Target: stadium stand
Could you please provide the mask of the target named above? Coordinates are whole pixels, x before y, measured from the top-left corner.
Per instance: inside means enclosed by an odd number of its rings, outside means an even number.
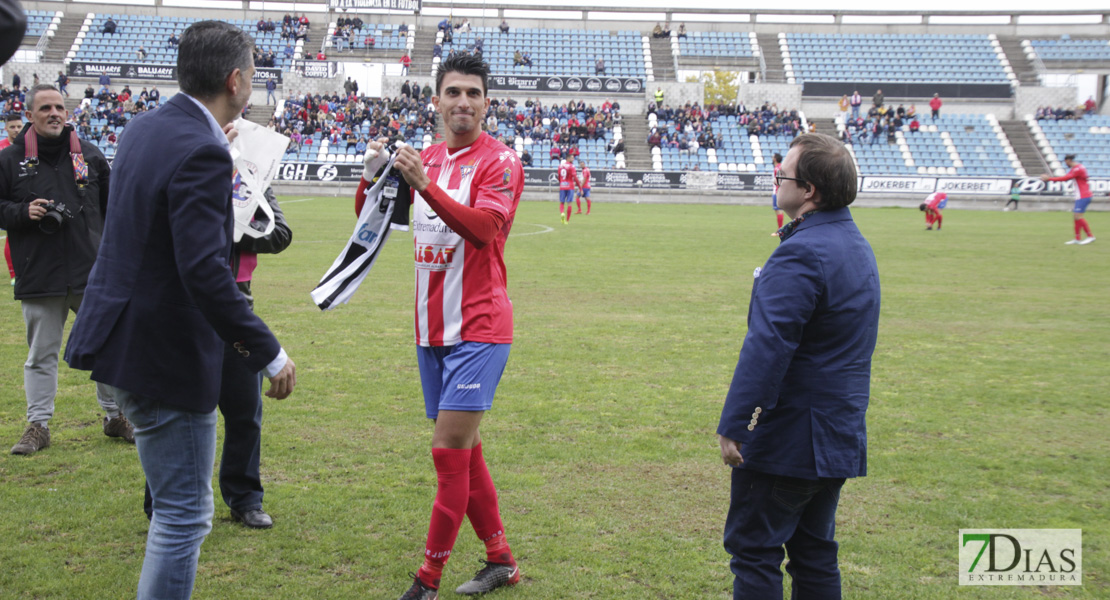
[[[56,31],[64,14],[60,11],[27,10],[27,28],[25,33],[25,37],[41,37],[46,31]]]
[[[1006,83],[1015,79],[997,40],[985,35],[907,34],[857,34],[781,33],[779,37],[789,82],[824,81],[957,82],[982,83]]]
[[[1062,164],[1064,155],[1077,154],[1081,162],[1093,176],[1110,172],[1110,116],[1102,115],[1090,115],[1075,119],[1047,120],[1037,120],[1030,114],[1026,120],[1034,138],[1052,167],[1060,175],[1067,169]]]
[[[929,175],[983,177],[1002,177],[1025,176],[1025,171],[997,119],[992,115],[966,114],[948,114],[935,119],[926,118],[918,131],[912,132],[907,122],[893,132],[893,144],[888,140],[889,128],[885,127],[877,138],[868,127],[868,135],[861,139],[855,132],[853,148],[861,175]],[[842,134],[845,125],[838,118],[837,132]]]
[[[172,34],[179,36],[192,22],[201,21],[204,17],[176,17],[117,14],[103,14],[89,13],[84,25],[67,57],[72,60],[95,62],[136,62],[154,64],[176,64],[176,48],[166,43]],[[245,19],[228,19],[227,21],[251,34],[260,51],[271,51],[275,54],[274,67],[287,69],[292,61],[281,51],[287,43],[278,31],[258,31],[257,22]],[[110,17],[117,24],[115,33],[103,33],[104,25]],[[141,46],[147,53],[146,59],[139,59],[136,53]]]
[[[279,105],[269,126],[291,138],[292,142],[286,150],[285,160],[291,162],[361,162],[364,156],[365,144],[380,137],[402,139],[419,150],[432,142],[436,119],[434,111],[428,111],[426,102],[409,98],[375,99],[362,96],[345,100],[337,95],[330,97],[316,95],[285,99]]]
[[[752,32],[726,32],[704,31],[691,31],[684,37],[678,37],[676,32],[673,38],[676,47],[675,56],[712,57],[731,57],[750,58],[755,56],[758,49],[756,34]]]
[[[1110,61],[1110,39],[1073,39],[1065,35],[1058,39],[1044,39],[1024,40],[1022,44],[1023,48],[1031,48],[1034,54],[1044,62],[1063,61]]]
[[[333,21],[328,27],[326,44],[328,48],[336,49],[342,46],[348,51],[364,50],[376,50],[399,51],[412,50],[415,36],[415,25],[405,24],[408,29],[405,35],[400,30],[401,24],[383,23],[366,23],[357,28],[349,25],[339,25]],[[369,43],[372,38],[373,44]]]
[[[496,121],[496,129],[487,125],[487,131],[521,154],[526,150],[532,155],[535,166],[553,166],[558,156],[567,153],[576,160],[584,160],[594,167],[619,168],[619,158],[606,150],[610,142],[622,136],[620,108],[612,108],[609,100],[597,108],[583,101],[570,101],[562,105],[546,106],[539,102],[532,102],[532,106],[500,99],[492,101],[486,115],[488,125],[491,115]],[[589,133],[588,127],[590,120],[594,120],[593,135]],[[553,157],[552,148],[560,149]]]
[[[595,60],[601,58],[605,65],[604,75],[623,77],[646,77],[644,44],[640,31],[613,31],[565,29],[515,28],[503,35],[496,27],[475,27],[468,32],[456,30],[451,43],[445,43],[442,50],[446,56],[450,51],[473,50],[476,40],[481,39],[483,43],[483,57],[490,65],[492,74],[540,75],[545,76],[595,76]],[[518,50],[530,53],[532,66],[514,65],[514,53]],[[442,38],[437,34],[437,42]]]
[[[660,110],[649,112],[647,118],[653,170],[660,171],[689,170],[751,172],[765,173],[773,170],[771,158],[776,152],[784,155],[796,133],[805,129],[805,116],[797,111],[781,110],[765,105],[754,110],[742,106],[722,109],[712,105],[703,110],[696,106],[688,106],[676,109],[665,106]],[[652,136],[657,132],[659,136],[658,144],[653,143]],[[700,140],[696,146],[690,142]]]

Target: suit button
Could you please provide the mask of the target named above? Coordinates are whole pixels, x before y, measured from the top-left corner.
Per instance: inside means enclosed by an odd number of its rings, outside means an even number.
[[[236,349],[241,349],[242,345],[241,342],[235,342],[234,344],[233,342],[233,347]]]
[[[750,431],[754,430],[755,426],[755,424],[749,424],[747,428]]]
[[[240,354],[245,358],[250,356],[250,352],[246,350],[240,350]]]
[[[754,410],[754,414],[757,415],[761,413],[762,412],[762,408],[760,407],[756,407]]]

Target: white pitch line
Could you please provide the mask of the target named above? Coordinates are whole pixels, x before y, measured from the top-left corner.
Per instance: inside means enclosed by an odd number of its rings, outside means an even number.
[[[540,224],[520,223],[523,225],[527,225],[541,227],[544,229],[540,231],[521,233],[511,233],[508,237],[525,236],[550,233],[554,231],[554,228],[544,225]]]
[[[303,198],[305,199],[301,199],[284,201],[279,202],[279,204],[296,203],[300,202],[311,201],[315,199],[316,198]]]

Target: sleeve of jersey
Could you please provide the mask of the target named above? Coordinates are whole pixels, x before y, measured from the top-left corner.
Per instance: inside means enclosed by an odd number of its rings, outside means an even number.
[[[509,213],[503,209],[499,210],[490,206],[480,206],[478,201],[473,208],[460,204],[453,199],[433,181],[420,194],[436,212],[443,222],[469,242],[480,249],[492,241],[503,226]]]
[[[1059,182],[1071,180],[1076,178],[1079,173],[1075,170],[1071,170],[1063,176],[1049,178],[1049,181]]]
[[[371,187],[372,183],[361,177],[359,183],[355,196],[355,214],[357,218],[361,213],[362,208],[365,202],[366,198],[367,189]]]

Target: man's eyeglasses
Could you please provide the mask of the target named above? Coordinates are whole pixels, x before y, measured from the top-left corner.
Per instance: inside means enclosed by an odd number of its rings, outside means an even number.
[[[781,174],[775,174],[774,176],[775,186],[781,186],[781,180],[790,180],[803,183],[807,183],[806,181],[801,179],[789,177],[782,176]]]

